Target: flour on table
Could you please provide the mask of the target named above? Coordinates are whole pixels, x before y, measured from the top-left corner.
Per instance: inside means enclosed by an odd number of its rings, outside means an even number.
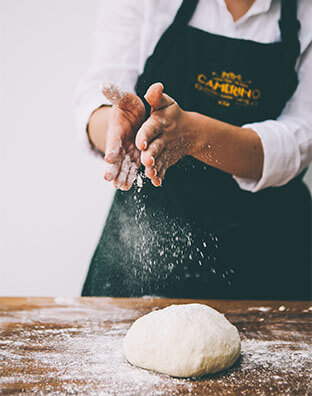
[[[95,305],[88,299],[78,299],[67,297],[57,297],[54,301],[39,307],[30,299],[30,308],[20,307],[10,312],[0,310],[0,389],[3,394],[13,394],[13,390],[18,389],[20,393],[50,396],[77,395],[138,396],[216,395],[216,388],[222,390],[222,395],[292,395],[311,396],[312,392],[311,384],[312,346],[306,335],[299,330],[311,311],[309,307],[296,313],[287,305],[287,315],[274,309],[265,315],[268,319],[255,326],[259,312],[243,313],[236,311],[231,316],[241,329],[242,347],[241,357],[235,365],[225,372],[198,379],[185,379],[169,377],[132,366],[124,358],[122,350],[122,342],[131,323],[146,311],[129,309],[118,305],[114,299],[107,299],[99,306]],[[290,322],[294,325],[296,320],[297,332],[289,329]],[[277,322],[269,319],[276,314],[280,318]],[[145,296],[144,301],[152,297]],[[150,305],[155,309],[161,307]]]
[[[270,307],[250,307],[249,306],[248,311],[253,311],[268,312],[272,310],[272,308]]]

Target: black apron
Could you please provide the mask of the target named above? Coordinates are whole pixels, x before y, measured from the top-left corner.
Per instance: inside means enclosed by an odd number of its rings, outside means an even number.
[[[141,169],[138,183],[128,192],[117,191],[101,237],[93,257],[83,290],[82,296],[131,296],[154,295],[184,298],[289,299],[306,299],[310,298],[311,232],[311,197],[302,180],[303,173],[284,186],[268,188],[255,193],[241,190],[232,176],[186,155],[167,171],[162,187],[156,188],[143,175],[145,169]],[[239,126],[248,123],[277,118],[298,85],[295,63],[300,51],[298,36],[299,23],[296,17],[296,1],[282,0],[280,26],[282,41],[267,44],[215,35],[187,25],[197,6],[197,0],[184,0],[173,22],[160,39],[153,53],[146,62],[144,71],[137,81],[136,92],[142,98],[151,83],[162,81],[166,91],[184,110],[197,112]]]

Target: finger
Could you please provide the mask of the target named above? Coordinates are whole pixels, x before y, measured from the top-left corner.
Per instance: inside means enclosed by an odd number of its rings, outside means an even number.
[[[105,154],[105,160],[109,163],[113,164],[119,162],[120,162],[120,157],[122,153],[122,142],[120,138],[122,131],[122,129],[117,127],[118,126],[114,124],[116,123],[109,122],[107,133],[106,143]]]
[[[134,143],[131,143],[128,148],[127,151],[128,152],[130,156],[131,162],[134,162],[136,164],[137,168],[139,168],[141,164],[140,157],[141,154],[139,150],[136,148]]]
[[[145,174],[148,178],[152,179],[156,177],[157,175],[157,170],[153,167],[146,167],[145,170]]]
[[[152,184],[156,187],[160,187],[162,184],[162,180],[161,178],[157,176],[158,177],[156,177],[152,179],[151,180]]]
[[[163,167],[165,159],[164,155],[160,155],[156,160],[154,165],[151,167],[146,167],[145,170],[145,175],[149,178],[150,178],[153,184],[153,185],[157,187],[161,185],[162,181],[162,180],[160,177],[160,171]]]
[[[164,156],[165,151],[164,151],[156,158],[155,163],[153,167],[156,171],[156,175],[158,176],[160,175],[160,171],[162,168],[165,162],[165,154]]]
[[[120,146],[118,146],[113,143],[114,144],[108,145],[106,146],[105,159],[107,163],[112,164],[120,163],[120,158],[123,152],[122,147]]]
[[[165,174],[168,168],[168,160],[167,162],[166,160],[162,162],[162,165],[161,165],[156,177],[152,178],[152,182],[155,187],[159,187],[162,183],[163,179],[164,181]]]
[[[163,151],[165,146],[164,139],[160,138],[154,140],[149,146],[147,150],[141,152],[141,161],[145,166],[149,167],[154,165],[158,157],[159,156],[160,156]]]
[[[133,93],[124,91],[118,88],[118,86],[112,83],[103,82],[101,87],[103,95],[114,105],[124,110],[130,111],[137,115],[141,114],[144,120],[145,110],[144,105],[142,101],[138,96]],[[141,113],[144,111],[143,115]]]
[[[141,152],[136,148],[134,148],[133,155],[133,160],[136,164],[136,165],[138,169],[141,165]]]
[[[159,127],[159,123],[155,120],[153,118],[149,118],[141,127],[138,131],[136,137],[135,143],[137,148],[140,150],[146,150],[150,142],[158,136],[160,135],[161,131]]]
[[[104,161],[104,179],[108,181],[111,181],[115,179],[118,175],[120,171],[120,169],[121,161],[117,162],[118,163],[111,164],[106,161]]]
[[[168,106],[174,103],[176,102],[170,97],[166,94],[163,93],[164,86],[160,83],[153,83],[148,89],[144,97],[149,104],[150,104],[152,112]]]
[[[107,137],[105,154],[104,169],[104,176],[105,180],[110,181],[114,180],[120,172],[120,168],[122,160],[122,154],[123,150],[121,141],[119,136],[112,133],[109,128],[107,132]]]
[[[153,176],[149,178],[154,179],[159,179],[161,185],[162,175],[163,177],[163,172],[162,170],[164,169],[166,160],[166,151],[164,150],[161,155],[159,155],[156,159],[155,163],[152,169],[156,170],[154,171],[156,172],[148,172]]]
[[[118,188],[123,189],[127,179],[129,171],[131,167],[131,163],[130,156],[128,155],[126,155],[123,160],[120,169],[120,171],[117,177],[114,181],[115,188]]]
[[[145,154],[145,153],[143,150],[141,153],[141,163],[146,167],[153,167],[155,163],[155,158],[153,156]]]
[[[125,190],[129,190],[133,185],[136,177],[138,166],[137,168],[136,163],[132,162],[131,161],[131,166],[128,175],[125,185]]]

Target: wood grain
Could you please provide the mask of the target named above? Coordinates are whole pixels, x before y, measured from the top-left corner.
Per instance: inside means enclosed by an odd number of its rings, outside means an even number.
[[[0,298],[0,395],[24,394],[61,395],[65,394],[106,395],[279,395],[312,395],[311,370],[312,365],[311,326],[312,311],[309,302],[197,300],[174,300],[158,298],[140,298],[136,299],[114,298]],[[199,379],[179,379],[154,373],[131,366],[125,359],[122,352],[122,339],[134,320],[152,310],[175,304],[188,303],[197,302],[209,305],[221,312],[239,329],[242,340],[242,352],[241,357],[235,366],[225,372]]]

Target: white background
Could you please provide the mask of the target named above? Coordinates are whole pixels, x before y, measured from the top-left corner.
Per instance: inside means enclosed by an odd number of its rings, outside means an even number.
[[[73,93],[80,77],[87,69],[92,48],[92,34],[100,0],[0,0],[0,114],[1,118],[0,145],[0,295],[53,296],[57,295],[76,296],[80,294],[82,284],[94,249],[101,232],[114,190],[102,180],[102,161],[82,152],[76,134],[72,110]],[[311,168],[308,177],[310,186],[312,186]]]
[[[79,295],[89,262],[103,226],[112,195],[112,189],[102,178],[102,162],[83,152],[77,139],[72,110],[73,94],[78,81],[87,68],[92,48],[92,37],[99,1],[77,0],[0,0],[0,45],[1,51],[0,72],[0,111],[1,115],[0,168],[0,219],[1,225],[0,244],[0,295]]]

